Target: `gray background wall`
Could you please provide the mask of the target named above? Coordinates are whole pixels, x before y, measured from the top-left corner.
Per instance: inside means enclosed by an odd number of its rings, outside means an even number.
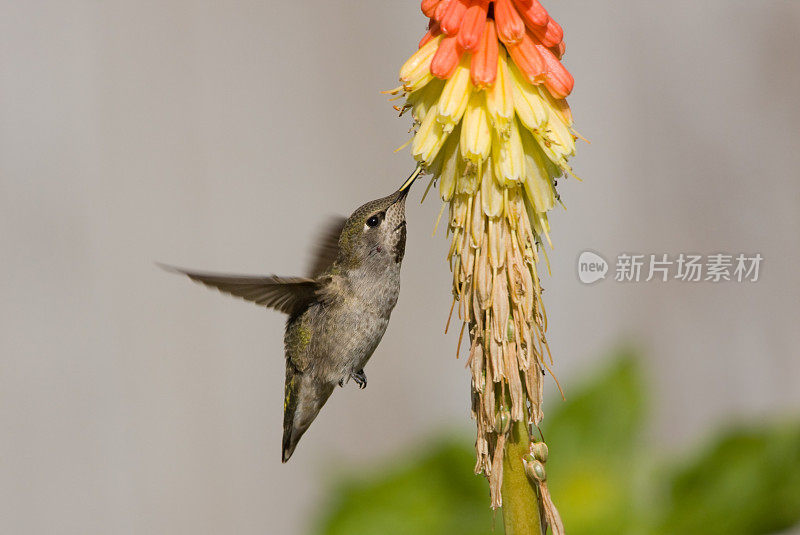
[[[409,242],[401,298],[383,343],[368,368],[369,388],[338,391],[286,467],[279,463],[283,375],[281,315],[205,291],[153,267],[156,260],[207,269],[288,274],[301,272],[313,233],[328,213],[347,213],[359,203],[392,190],[413,166],[407,152],[392,153],[406,138],[408,119],[397,119],[380,90],[394,86],[398,68],[425,29],[417,2],[334,2],[70,1],[0,1],[0,520],[4,533],[301,533],[323,492],[326,475],[398,452],[445,428],[468,429],[468,375],[455,356],[455,335],[441,335],[449,304],[445,238],[430,238],[438,203],[409,203]],[[633,338],[645,351],[656,409],[651,438],[665,448],[685,448],[712,425],[774,413],[798,412],[800,389],[797,267],[800,262],[798,169],[800,3],[791,1],[603,2],[552,0],[546,4],[567,30],[567,64],[578,80],[571,100],[580,132],[592,139],[574,162],[585,182],[566,181],[560,190],[570,212],[553,215],[552,275],[545,280],[551,344],[566,391],[619,341]],[[612,258],[619,253],[759,252],[766,258],[758,284],[615,283],[581,286],[575,274],[575,258],[588,247]]]

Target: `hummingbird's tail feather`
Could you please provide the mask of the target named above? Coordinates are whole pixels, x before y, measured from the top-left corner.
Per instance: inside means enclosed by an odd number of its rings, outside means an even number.
[[[334,390],[334,385],[312,381],[311,378],[298,371],[291,363],[287,363],[285,393],[282,450],[282,462],[286,463],[292,455],[301,437],[310,426]]]

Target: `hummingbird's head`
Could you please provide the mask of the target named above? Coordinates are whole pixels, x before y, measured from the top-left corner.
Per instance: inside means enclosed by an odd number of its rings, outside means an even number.
[[[359,266],[366,261],[375,262],[376,264],[392,262],[401,263],[405,250],[406,232],[405,203],[410,184],[388,196],[366,203],[353,212],[346,222],[339,240],[341,260],[353,266]]]

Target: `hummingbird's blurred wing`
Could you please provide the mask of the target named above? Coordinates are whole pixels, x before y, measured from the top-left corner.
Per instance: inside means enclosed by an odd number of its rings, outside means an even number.
[[[316,281],[312,279],[293,277],[261,276],[243,276],[191,271],[159,264],[166,270],[186,275],[193,280],[228,294],[292,315],[302,311],[315,299],[318,285]]]
[[[310,277],[317,277],[326,271],[333,263],[336,259],[339,251],[338,241],[347,219],[346,217],[338,216],[332,216],[326,224],[320,233],[317,242],[309,267],[309,271]]]

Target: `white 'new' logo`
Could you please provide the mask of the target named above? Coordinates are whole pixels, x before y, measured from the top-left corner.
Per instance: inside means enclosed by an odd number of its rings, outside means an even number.
[[[604,258],[593,252],[589,251],[585,251],[580,254],[578,261],[578,276],[581,282],[585,284],[590,284],[605,278],[605,276],[609,269],[608,264]]]

